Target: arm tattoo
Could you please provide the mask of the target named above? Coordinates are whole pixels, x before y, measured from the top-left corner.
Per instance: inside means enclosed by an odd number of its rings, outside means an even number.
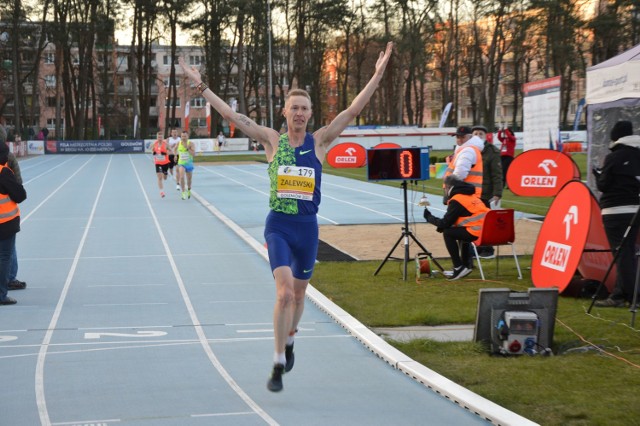
[[[248,127],[250,127],[252,122],[249,118],[244,115],[238,114],[238,121],[242,124]]]

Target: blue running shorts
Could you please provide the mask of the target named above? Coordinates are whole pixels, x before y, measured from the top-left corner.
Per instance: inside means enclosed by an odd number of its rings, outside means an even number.
[[[281,266],[288,266],[292,269],[293,277],[297,279],[306,280],[311,278],[316,259],[318,248],[318,239],[319,233],[316,215],[293,215],[270,211],[266,220],[264,235],[267,245],[270,265],[272,271]]]
[[[178,166],[180,166],[184,168],[186,172],[191,173],[194,169],[194,164],[192,163],[189,163],[185,164],[178,164]]]

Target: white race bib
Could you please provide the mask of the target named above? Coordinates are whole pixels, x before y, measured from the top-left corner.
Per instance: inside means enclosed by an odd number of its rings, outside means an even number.
[[[277,198],[283,198],[296,199],[310,201],[313,199],[313,194],[315,186],[315,169],[308,167],[286,166],[279,166],[277,180]]]

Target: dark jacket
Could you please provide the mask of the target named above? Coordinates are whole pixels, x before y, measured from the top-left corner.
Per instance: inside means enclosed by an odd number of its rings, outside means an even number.
[[[13,153],[9,152],[8,155],[7,166],[13,171],[17,181],[21,184],[23,183],[22,180],[21,173],[18,161]]]
[[[451,227],[455,224],[459,217],[466,217],[471,216],[471,212],[464,207],[458,202],[450,198],[457,194],[474,195],[475,189],[472,184],[466,182],[462,182],[452,187],[449,197],[449,199],[446,212],[442,219],[433,216],[429,210],[425,208],[424,217],[427,222],[436,226],[438,232]]]
[[[631,135],[619,139],[610,145],[611,151],[605,158],[603,166],[600,170],[594,170],[598,190],[602,192],[600,199],[600,206],[602,209],[614,207],[629,206],[636,206],[640,205],[640,183],[636,177],[640,177],[640,136],[636,135]]]
[[[503,184],[503,177],[500,151],[497,147],[490,143],[485,141],[483,151],[482,149],[483,172],[483,178],[481,199],[488,200],[495,196],[502,198]]]
[[[27,195],[23,185],[18,182],[13,172],[7,167],[3,167],[0,173],[0,193],[7,195],[16,203],[20,203],[26,199]],[[8,238],[20,231],[20,216],[19,216],[5,223],[0,223],[0,240]]]

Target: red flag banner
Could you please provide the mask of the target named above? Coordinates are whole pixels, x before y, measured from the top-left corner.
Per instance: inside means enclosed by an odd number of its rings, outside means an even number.
[[[188,99],[185,105],[184,116],[184,128],[188,133],[189,131],[189,120],[190,106],[190,102]]]
[[[211,134],[211,106],[209,102],[207,102],[206,105],[206,117],[207,135],[210,136]]]

